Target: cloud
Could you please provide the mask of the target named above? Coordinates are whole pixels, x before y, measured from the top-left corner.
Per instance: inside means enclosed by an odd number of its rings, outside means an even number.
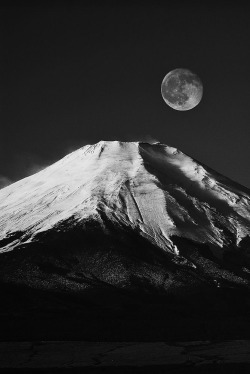
[[[143,142],[151,144],[160,143],[160,141],[154,137],[148,134],[144,135],[140,135],[137,137],[132,137],[130,141],[136,141]]]
[[[89,144],[93,144],[93,141],[84,139],[76,140],[75,139],[71,141],[70,140],[69,144],[65,145],[62,149],[63,150],[61,158],[71,153],[84,146]],[[95,141],[98,142],[99,140]]]
[[[9,178],[2,175],[0,175],[0,189],[1,189],[11,184],[12,182]]]
[[[65,143],[67,144],[56,145],[53,152],[42,154],[35,153],[25,150],[26,151],[17,152],[13,155],[9,161],[9,168],[10,178],[4,176],[0,174],[0,189],[10,184],[37,173],[48,167],[54,163],[58,161],[64,157],[68,154],[87,144],[94,143],[85,139],[72,140],[70,139]]]
[[[25,151],[25,152],[16,153],[13,161],[11,165],[11,171],[13,175],[13,179],[16,181],[27,177],[39,172],[47,167],[55,161],[50,161],[46,156],[46,160],[39,155]]]
[[[29,165],[26,170],[25,174],[28,176],[35,174],[41,171],[50,165],[41,164],[37,164],[35,163],[30,165]]]
[[[54,157],[48,160],[48,158],[45,163],[41,158],[36,155],[32,154],[27,154],[23,155],[23,167],[25,176],[29,176],[39,172],[48,167],[59,160],[67,155],[88,144],[92,144],[93,142],[89,142],[85,140],[79,140],[77,141],[71,141],[69,145],[62,146],[60,152],[58,150],[58,154],[57,157]]]

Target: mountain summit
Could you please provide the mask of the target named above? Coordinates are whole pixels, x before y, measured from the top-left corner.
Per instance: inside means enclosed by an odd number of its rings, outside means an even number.
[[[108,287],[153,295],[191,295],[204,292],[213,295],[220,289],[250,289],[250,191],[198,162],[175,148],[159,143],[151,144],[139,142],[101,141],[94,145],[86,145],[41,171],[0,190],[0,279],[2,284],[21,285],[35,290],[56,291],[77,294]]]

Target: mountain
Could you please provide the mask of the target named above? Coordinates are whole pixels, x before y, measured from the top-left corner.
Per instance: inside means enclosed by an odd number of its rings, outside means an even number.
[[[72,306],[91,323],[91,316],[101,311],[113,320],[118,316],[111,314],[116,311],[135,320],[139,310],[160,319],[170,318],[174,326],[187,326],[187,321],[202,321],[205,315],[212,317],[212,326],[221,312],[225,321],[245,321],[250,305],[250,191],[193,159],[175,148],[159,143],[150,144],[138,142],[102,141],[96,144],[84,146],[43,170],[0,190],[0,297],[3,302],[0,311],[4,317],[8,314],[27,315],[27,310],[38,315],[53,310],[54,315],[66,310],[72,311]]]

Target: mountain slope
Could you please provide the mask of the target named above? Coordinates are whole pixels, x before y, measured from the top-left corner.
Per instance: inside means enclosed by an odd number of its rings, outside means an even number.
[[[53,228],[56,224],[72,217],[78,222],[93,216],[100,220],[99,210],[115,222],[138,229],[142,235],[165,250],[178,254],[178,250],[171,241],[171,236],[176,235],[223,248],[228,242],[223,227],[231,232],[237,245],[250,233],[250,192],[198,163],[174,148],[159,144],[108,142],[102,142],[84,147],[76,151],[42,171],[0,190],[0,216],[1,240],[18,230],[30,236],[26,242],[31,242],[37,233]],[[20,240],[2,246],[1,251],[11,250],[20,244]],[[215,224],[220,221],[219,227]]]
[[[109,308],[115,305],[135,304],[142,297],[145,303],[152,298],[178,297],[181,301],[180,312],[188,302],[190,310],[199,303],[209,310],[213,308],[226,310],[235,303],[235,295],[242,291],[245,295],[240,300],[248,300],[250,280],[250,191],[201,164],[174,148],[160,143],[152,144],[136,142],[102,141],[94,145],[84,146],[42,171],[0,190],[0,279],[5,299],[10,287],[16,286],[44,292],[58,292],[83,298],[87,295],[90,305],[101,305]],[[173,303],[175,312],[178,303]],[[32,297],[38,304],[37,297]]]

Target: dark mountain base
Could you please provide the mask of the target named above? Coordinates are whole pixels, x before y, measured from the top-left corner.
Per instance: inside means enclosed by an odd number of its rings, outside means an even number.
[[[247,301],[247,295],[242,292],[233,290],[222,291],[218,289],[218,294],[212,298],[208,295],[200,294],[188,299],[177,298],[173,296],[159,297],[113,289],[92,289],[79,296],[75,296],[60,292],[49,292],[34,290],[24,286],[2,285],[0,292],[1,305],[0,312],[0,341],[7,341],[23,340],[27,341],[38,340],[73,340],[96,341],[176,341],[250,339],[250,318],[247,306],[243,301]]]
[[[243,261],[236,264],[233,257],[220,262],[206,246],[178,238],[173,238],[180,251],[181,256],[166,253],[129,229],[120,228],[113,232],[111,237],[90,222],[88,227],[73,227],[68,233],[63,227],[41,235],[34,244],[25,244],[19,248],[1,255],[0,272],[0,341],[23,340],[69,340],[114,341],[158,341],[250,339],[250,314],[249,273],[242,271],[246,265]],[[66,226],[71,226],[69,221]]]

